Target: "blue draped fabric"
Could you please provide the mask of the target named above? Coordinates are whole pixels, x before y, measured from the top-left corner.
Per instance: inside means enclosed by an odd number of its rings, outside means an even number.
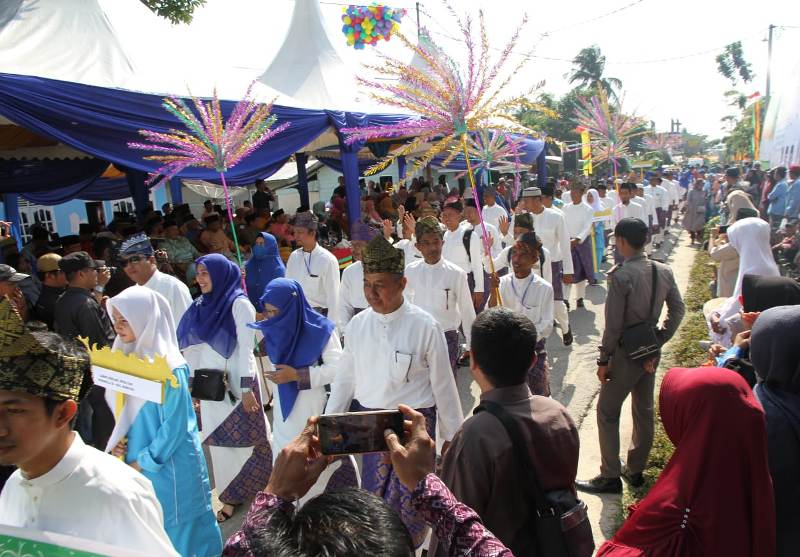
[[[317,160],[325,166],[339,173],[343,173],[343,164],[341,158],[325,157],[317,157]],[[363,159],[357,159],[358,171],[359,176],[363,176],[367,169],[377,162],[371,159],[367,160]]]
[[[173,179],[169,181],[169,189],[173,206],[177,206],[183,204],[182,189],[182,181],[179,179]]]
[[[140,219],[145,216],[149,199],[148,189],[146,185],[147,173],[139,170],[131,169],[125,169],[125,172],[130,196],[133,200],[137,215]]]
[[[2,194],[6,220],[11,223],[11,234],[16,241],[18,250],[22,251],[22,243],[21,226],[18,203],[18,195],[11,193]]]
[[[143,128],[163,132],[178,126],[177,119],[161,107],[161,96],[34,77],[0,73],[0,113],[31,131],[57,140],[96,157],[122,165],[135,170],[150,172],[159,167],[157,162],[143,160],[147,152],[128,148],[128,142],[142,140],[137,131]],[[230,185],[245,185],[270,175],[269,170],[278,168],[294,153],[300,150],[326,130],[331,123],[326,111],[301,109],[274,105],[273,111],[278,123],[290,122],[290,127],[261,147],[225,174]],[[219,177],[213,170],[193,167],[182,171],[180,177],[213,181]],[[227,117],[236,103],[222,100],[223,114]]]
[[[94,158],[72,159],[0,160],[0,193],[33,194],[63,187],[70,188],[76,193],[81,191],[87,187],[101,175],[110,164],[106,161]]]
[[[298,182],[298,189],[300,200],[300,205],[308,207],[311,207],[310,203],[308,185],[308,179],[306,167],[308,160],[308,155],[305,153],[299,152],[295,154]]]
[[[398,168],[398,175],[401,180],[406,177],[406,165],[407,161],[405,156],[401,156],[397,158]]]

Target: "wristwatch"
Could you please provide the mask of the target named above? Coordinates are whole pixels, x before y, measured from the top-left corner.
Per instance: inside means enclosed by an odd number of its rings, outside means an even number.
[[[93,290],[98,293],[101,294],[103,294],[105,289],[104,286],[96,285]]]

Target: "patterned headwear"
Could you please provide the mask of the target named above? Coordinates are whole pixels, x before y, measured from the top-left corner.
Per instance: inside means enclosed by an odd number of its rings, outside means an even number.
[[[538,187],[532,186],[524,189],[523,188],[522,195],[523,198],[530,197],[542,197],[542,190]]]
[[[376,273],[390,273],[400,275],[404,275],[404,267],[405,259],[403,251],[395,248],[381,235],[371,240],[364,250],[362,259],[363,271],[365,274]]]
[[[318,230],[318,219],[313,213],[309,212],[301,212],[296,215],[293,222],[293,227],[303,228],[314,231]]]
[[[56,400],[79,400],[84,379],[90,375],[90,359],[87,351],[75,342],[73,350],[55,350],[42,343],[46,336],[58,336],[54,333],[44,332],[31,332],[25,325],[16,310],[6,298],[0,301],[0,390],[23,392],[39,397]]]
[[[528,213],[522,213],[514,216],[514,220],[513,224],[515,228],[516,227],[524,228],[528,230],[534,230],[534,224],[532,214]]]
[[[416,222],[415,231],[415,235],[418,240],[421,239],[424,234],[429,233],[436,233],[441,237],[443,237],[443,232],[439,222],[434,216],[427,216]]]
[[[154,255],[154,250],[150,241],[150,239],[145,233],[141,233],[132,236],[126,240],[121,244],[119,252],[121,257],[128,257],[134,255],[145,255],[149,256]]]

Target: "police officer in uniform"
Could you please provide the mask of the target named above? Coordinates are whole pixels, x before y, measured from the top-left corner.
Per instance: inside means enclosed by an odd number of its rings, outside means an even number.
[[[660,354],[640,360],[633,360],[621,342],[624,330],[643,322],[656,321],[665,302],[668,310],[666,318],[661,327],[656,328],[659,345],[666,343],[676,331],[685,313],[685,307],[671,270],[667,265],[648,259],[643,252],[649,227],[641,220],[636,218],[622,218],[616,226],[614,232],[618,248],[624,259],[623,263],[611,269],[608,276],[609,289],[605,305],[605,328],[600,349],[597,374],[601,384],[597,413],[601,459],[600,474],[593,479],[575,482],[578,489],[593,493],[621,493],[621,476],[633,486],[637,487],[643,483],[642,473],[652,446],[654,429],[654,398],[655,376]],[[619,423],[622,404],[630,393],[632,397],[633,431],[625,468],[619,457],[620,442]],[[652,266],[657,270],[656,291],[651,314],[651,295],[653,283]]]

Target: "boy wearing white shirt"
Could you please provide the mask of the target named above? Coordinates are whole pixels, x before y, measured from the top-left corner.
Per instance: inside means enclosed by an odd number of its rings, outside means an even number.
[[[448,356],[447,342],[441,327],[433,317],[404,298],[406,283],[403,253],[389,244],[384,237],[378,236],[367,245],[363,257],[365,295],[371,308],[353,317],[345,331],[346,343],[326,411],[330,413],[346,412],[351,406],[358,410],[396,409],[399,404],[405,404],[425,414],[429,434],[434,438],[437,427],[445,442],[441,452],[446,453],[450,441],[464,420],[460,400]],[[382,464],[380,454],[363,455],[362,487],[382,498],[399,513],[412,537],[415,548],[423,544],[427,530],[424,519],[411,505],[410,492],[399,480],[390,465]]]
[[[483,309],[488,299],[489,282],[489,274],[483,266],[483,256],[486,251],[483,231],[475,200],[471,198],[466,198],[464,212],[465,217],[470,226],[463,234],[469,235],[470,256],[474,258],[476,254],[481,270],[473,272],[473,281],[475,285],[473,296],[473,303],[477,314]],[[484,222],[487,236],[492,240],[490,252],[492,257],[497,256],[502,249],[499,230],[489,223]],[[477,289],[479,284],[483,286],[482,290]]]
[[[316,310],[326,316],[330,315],[331,319],[335,322],[340,317],[339,302],[339,294],[340,280],[338,259],[329,251],[321,247],[317,242],[318,218],[309,212],[297,213],[293,223],[295,240],[302,246],[291,254],[286,265],[286,278],[294,279],[301,285],[309,303]]]
[[[463,205],[460,201],[452,201],[445,205],[442,212],[442,220],[446,228],[443,239],[443,257],[448,261],[460,267],[467,273],[470,286],[470,291],[473,295],[478,294],[483,298],[484,288],[484,280],[482,256],[482,251],[479,244],[474,245],[478,249],[473,253],[473,245],[471,241],[467,245],[464,239],[465,232],[471,228],[470,224],[462,219]]]
[[[0,330],[4,331],[0,349],[0,464],[19,466],[6,483],[0,498],[0,524],[67,535],[103,543],[126,549],[136,549],[146,555],[178,556],[165,531],[163,513],[150,481],[131,466],[112,456],[86,445],[72,427],[80,400],[87,393],[85,377],[90,374],[90,358],[84,347],[53,332],[29,332],[9,302],[3,299],[0,303]]]
[[[637,202],[640,202],[645,209],[646,218],[644,221],[648,228],[647,244],[651,242],[653,238],[653,234],[657,231],[657,222],[656,205],[654,197],[651,195],[647,195],[643,184],[640,183],[636,185]]]
[[[508,215],[506,211],[503,207],[496,203],[496,197],[497,193],[495,187],[491,185],[484,187],[483,192],[484,206],[483,204],[482,212],[483,218],[485,222],[499,229],[499,226],[501,218],[508,218]]]
[[[406,297],[410,302],[431,314],[437,321],[444,331],[453,373],[457,372],[457,362],[459,349],[458,332],[460,326],[465,333],[467,350],[470,345],[470,335],[472,324],[475,319],[475,313],[468,286],[466,273],[460,268],[442,258],[443,234],[438,220],[430,215],[417,222],[415,231],[417,240],[416,246],[425,259],[406,265],[405,274],[407,280]]]
[[[614,226],[625,218],[636,218],[647,224],[648,220],[646,210],[643,204],[639,202],[636,193],[637,186],[633,183],[623,183],[620,187],[618,196],[619,202],[614,208],[612,215],[612,222]],[[621,264],[624,259],[616,246],[615,242],[614,256],[616,265]]]
[[[337,324],[342,332],[353,317],[368,307],[363,288],[363,273],[362,258],[363,250],[369,241],[379,234],[377,230],[361,222],[355,222],[351,227],[350,238],[354,262],[345,268],[341,276],[340,295],[340,311]]]
[[[591,228],[594,223],[594,212],[591,206],[583,201],[584,186],[579,183],[573,183],[570,189],[571,203],[564,206],[563,210],[571,245],[570,254],[573,264],[573,281],[564,285],[564,300],[568,308],[571,290],[574,284],[576,291],[576,307],[580,308],[584,307],[584,298],[587,283],[595,284],[591,239]]]
[[[550,396],[547,357],[545,342],[552,331],[554,302],[552,286],[531,271],[541,256],[541,244],[533,231],[522,234],[511,250],[511,263],[513,272],[498,279],[496,275],[492,278],[499,290],[503,305],[528,317],[535,325],[538,339],[535,349],[537,360],[528,373],[528,385],[534,395]],[[497,299],[493,288],[489,303],[490,307],[497,306]]]
[[[496,274],[511,266],[511,250],[518,239],[525,233],[534,231],[533,218],[531,213],[522,213],[515,216],[514,222],[513,235],[509,235],[511,239],[509,243],[493,261]],[[541,247],[541,257],[539,257],[533,267],[533,272],[550,284],[552,285],[552,268],[550,264],[550,254],[546,247]],[[489,264],[485,255],[485,260],[484,264],[485,268],[489,268]]]

